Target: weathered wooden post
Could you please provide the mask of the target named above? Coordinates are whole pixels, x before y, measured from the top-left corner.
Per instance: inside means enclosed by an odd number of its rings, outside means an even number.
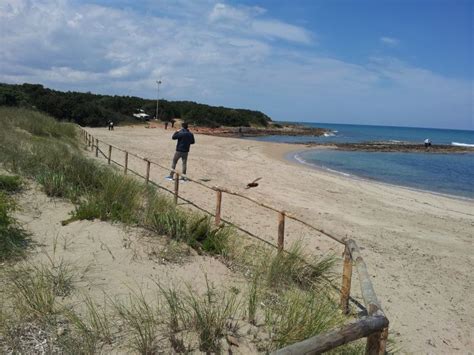
[[[95,149],[96,147],[95,152],[95,157],[98,157],[99,148],[98,145],[98,141],[99,143],[98,139],[95,139]]]
[[[129,152],[125,151],[125,155],[124,170],[124,174],[127,174],[128,166],[128,153]]]
[[[379,331],[370,335],[367,337],[366,350],[366,355],[374,355],[385,354],[385,350],[382,354],[380,351],[381,339],[382,331]]]
[[[352,260],[349,248],[348,248],[346,244],[344,251],[343,270],[342,280],[341,295],[340,302],[341,308],[344,314],[349,314],[349,301],[351,285],[352,271]]]
[[[112,163],[111,162],[112,148],[112,147],[113,146],[109,145],[108,158],[108,164]]]
[[[386,344],[388,336],[388,327],[384,327],[381,331],[373,333],[367,337],[366,350],[366,354],[369,355],[384,355],[386,351]]]
[[[215,225],[218,226],[220,225],[221,219],[221,211],[222,195],[222,191],[218,189],[216,191],[216,206],[215,221]]]
[[[381,335],[379,341],[379,354],[377,355],[385,355],[389,329],[390,328],[386,327],[382,330]]]
[[[283,251],[284,247],[284,241],[285,221],[285,212],[279,212],[278,217],[278,250],[279,252]]]
[[[91,146],[92,141],[91,143],[92,139],[92,138],[91,134],[88,134],[88,147],[92,147]]]
[[[174,183],[174,202],[177,206],[178,201],[179,185],[179,180],[180,176],[179,173],[176,173],[176,177]]]
[[[145,160],[147,164],[146,170],[146,174],[145,181],[147,185],[149,183],[150,173],[150,169],[151,165],[150,161],[146,160]]]

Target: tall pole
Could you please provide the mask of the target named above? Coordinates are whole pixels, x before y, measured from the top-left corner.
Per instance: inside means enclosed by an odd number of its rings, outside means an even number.
[[[160,81],[162,80],[158,80],[157,82],[156,80],[157,86],[157,96],[156,113],[156,117],[155,115],[156,120],[158,120],[159,104],[159,87],[162,82]]]

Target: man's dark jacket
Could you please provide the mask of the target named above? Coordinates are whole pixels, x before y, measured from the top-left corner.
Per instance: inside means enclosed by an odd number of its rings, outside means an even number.
[[[175,132],[172,137],[173,140],[178,140],[176,148],[176,151],[183,152],[189,152],[190,148],[190,145],[195,143],[194,136],[188,129],[183,128],[179,131]]]

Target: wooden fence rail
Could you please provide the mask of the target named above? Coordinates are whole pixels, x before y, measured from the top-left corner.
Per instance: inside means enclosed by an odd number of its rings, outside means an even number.
[[[151,164],[166,170],[171,170],[147,158],[104,142],[109,147],[107,156],[99,147],[99,140],[81,128],[86,147],[96,151],[94,156],[98,157],[99,153],[107,160],[108,164],[114,163],[122,167],[124,174],[130,172],[144,179],[147,184],[151,184],[172,194],[174,198],[174,203],[177,204],[179,199],[214,217],[214,223],[218,225],[225,223],[230,225],[256,239],[278,249],[279,252],[284,252],[285,226],[285,218],[289,218],[339,243],[344,245],[342,283],[340,290],[340,305],[344,315],[350,312],[349,306],[353,268],[355,266],[360,285],[361,292],[366,308],[361,308],[359,302],[354,302],[361,310],[366,312],[367,316],[339,329],[318,335],[297,343],[288,346],[273,353],[278,355],[289,354],[318,354],[367,336],[366,354],[375,355],[381,355],[385,353],[389,322],[384,313],[375,293],[366,265],[363,259],[359,248],[354,240],[343,238],[339,238],[317,227],[286,211],[281,210],[247,196],[220,186],[209,186],[171,169],[176,175],[174,182],[174,190],[170,190],[156,183],[150,179]],[[223,193],[239,197],[278,214],[277,246],[233,223],[222,218],[222,209]],[[216,193],[216,205],[215,214],[202,208],[191,201],[186,199],[179,195],[179,185],[180,177],[199,185]],[[146,163],[146,171],[144,176],[132,170],[128,166],[129,155],[138,158]],[[125,154],[124,164],[112,160],[112,148],[121,151]]]

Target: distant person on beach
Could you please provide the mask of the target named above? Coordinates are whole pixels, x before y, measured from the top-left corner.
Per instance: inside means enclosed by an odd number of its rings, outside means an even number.
[[[424,140],[425,148],[427,148],[431,146],[431,140],[428,138]]]
[[[175,122],[175,121],[173,118],[171,121],[171,127],[174,128]]]
[[[176,167],[178,160],[181,159],[182,161],[182,174],[186,175],[187,165],[187,159],[190,148],[190,145],[195,143],[194,136],[188,129],[188,123],[184,122],[182,124],[182,129],[175,132],[172,137],[173,140],[177,140],[176,151],[172,163],[172,170],[167,178],[169,180],[173,180],[174,175],[174,171],[173,171]],[[185,180],[185,178],[182,179]]]
[[[170,122],[166,121],[165,122],[165,129],[166,131],[168,127],[168,123]]]
[[[109,130],[114,130],[114,124],[112,120],[110,120],[108,126],[108,130],[111,131]]]

